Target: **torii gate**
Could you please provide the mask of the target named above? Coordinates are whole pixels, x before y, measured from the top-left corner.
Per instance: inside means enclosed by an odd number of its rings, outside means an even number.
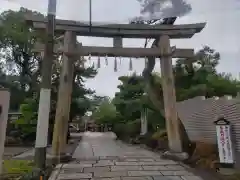
[[[172,69],[172,58],[190,58],[194,56],[194,49],[178,49],[170,47],[170,39],[191,38],[195,33],[199,33],[205,27],[206,23],[202,23],[182,25],[160,25],[130,24],[120,24],[98,25],[90,25],[76,21],[62,20],[57,19],[56,22],[55,34],[60,35],[64,35],[64,42],[63,46],[55,46],[55,53],[63,53],[63,68],[61,74],[61,81],[59,89],[58,99],[55,122],[53,144],[53,155],[57,157],[64,152],[66,142],[67,124],[69,119],[69,115],[71,100],[73,69],[73,63],[76,58],[89,55],[94,56],[103,56],[114,57],[118,56],[123,57],[160,57],[163,93],[164,99],[165,114],[170,151],[178,152],[182,152],[181,141],[178,118],[176,108],[176,99],[173,74]],[[76,35],[82,36],[109,37],[114,38],[114,47],[84,46],[77,44]],[[150,48],[122,48],[122,38],[159,38],[158,47]],[[45,30],[46,26],[46,19],[39,17],[26,16],[27,21],[31,22],[34,28],[38,30]],[[45,49],[43,44],[38,44],[35,48],[36,51],[41,52]]]

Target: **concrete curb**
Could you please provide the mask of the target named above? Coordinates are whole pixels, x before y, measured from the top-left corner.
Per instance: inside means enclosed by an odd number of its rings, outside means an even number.
[[[49,178],[47,179],[50,180],[56,180],[58,176],[60,173],[61,169],[63,165],[64,164],[58,164],[52,172]]]

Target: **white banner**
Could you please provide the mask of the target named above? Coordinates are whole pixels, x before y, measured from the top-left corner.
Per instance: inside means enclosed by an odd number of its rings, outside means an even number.
[[[49,89],[45,89],[41,88],[40,94],[39,107],[38,113],[37,130],[35,146],[37,148],[42,148],[47,147],[48,137],[49,116],[50,110],[51,90]]]
[[[216,125],[217,137],[218,149],[219,153],[220,163],[231,164],[235,163],[234,162],[233,154],[232,143],[231,136],[230,125]]]

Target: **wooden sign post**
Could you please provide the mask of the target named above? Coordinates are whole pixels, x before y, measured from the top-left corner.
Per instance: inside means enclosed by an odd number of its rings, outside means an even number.
[[[2,172],[2,165],[4,149],[5,142],[6,136],[6,130],[7,126],[8,114],[10,98],[10,92],[6,89],[0,89],[0,175]]]
[[[226,166],[230,167],[234,165],[234,155],[232,143],[231,134],[231,129],[230,122],[225,119],[226,118],[219,118],[218,120],[214,122],[216,126],[216,130],[217,138],[218,148],[220,163],[222,166]]]

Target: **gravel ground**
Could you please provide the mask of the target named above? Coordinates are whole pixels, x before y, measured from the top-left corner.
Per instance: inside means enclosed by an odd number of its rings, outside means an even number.
[[[30,160],[33,159],[34,153],[34,147],[21,147],[17,146],[19,147],[5,147],[3,156],[3,160],[8,159],[19,157],[19,158],[16,159],[26,159]],[[72,154],[76,148],[78,144],[80,139],[81,139],[81,135],[79,133],[78,136],[71,138],[71,143],[68,144],[66,151],[67,153]],[[50,154],[51,152],[51,147],[48,147],[47,149],[47,153]]]
[[[20,154],[25,152],[31,149],[32,148],[26,147],[5,147],[3,157],[3,159],[8,159]]]

